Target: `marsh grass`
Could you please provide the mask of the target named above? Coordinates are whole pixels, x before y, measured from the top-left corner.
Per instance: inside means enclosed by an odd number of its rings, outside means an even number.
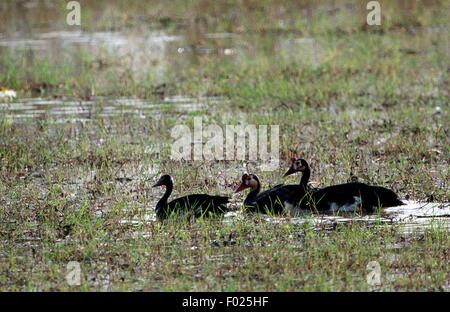
[[[292,148],[311,163],[313,181],[321,186],[345,182],[355,175],[360,181],[392,188],[402,197],[420,201],[449,202],[449,77],[447,20],[444,16],[446,2],[426,1],[430,8],[418,4],[404,9],[384,1],[385,19],[381,27],[373,29],[362,28],[360,11],[333,10],[341,2],[316,4],[265,1],[265,7],[251,0],[229,6],[200,1],[188,8],[176,1],[155,2],[148,6],[133,2],[125,9],[120,1],[108,1],[108,11],[97,1],[88,4],[82,30],[101,31],[110,30],[163,29],[169,34],[183,34],[184,40],[178,45],[195,49],[211,45],[215,48],[237,48],[238,58],[228,57],[218,53],[168,56],[166,74],[161,81],[152,66],[140,68],[140,73],[131,72],[125,59],[106,52],[100,57],[82,53],[70,56],[72,61],[57,61],[45,54],[0,50],[0,85],[19,90],[19,97],[35,96],[82,99],[104,95],[108,97],[129,96],[158,101],[169,95],[220,96],[227,100],[223,103],[209,104],[202,112],[172,113],[169,105],[162,114],[143,119],[121,114],[107,118],[100,116],[102,102],[96,103],[89,121],[58,124],[51,115],[16,124],[6,111],[0,114],[0,290],[251,290],[295,291],[300,290],[449,290],[450,242],[448,228],[438,221],[413,233],[405,233],[401,224],[387,224],[379,214],[374,223],[360,222],[358,214],[350,215],[347,223],[320,223],[322,216],[307,214],[299,219],[242,214],[240,210],[245,194],[232,194],[244,169],[257,173],[266,189],[279,183],[298,183],[299,177],[281,178],[287,164],[281,164],[278,171],[258,172],[258,161],[197,161],[179,162],[170,160],[171,128],[180,122],[192,126],[194,117],[203,116],[204,124],[233,125],[242,123],[280,125],[280,156],[286,160]],[[236,215],[222,219],[182,220],[174,216],[163,222],[155,221],[154,206],[164,191],[150,187],[162,173],[170,173],[175,179],[173,198],[191,193],[232,195]],[[280,50],[280,39],[313,37],[318,47],[317,62],[310,62],[299,55],[293,57]],[[69,286],[65,280],[68,261],[80,261],[82,275],[81,286]],[[366,282],[367,264],[376,260],[381,266],[381,286],[371,286]],[[240,41],[230,43],[207,43],[205,33],[234,32]],[[0,29],[8,34],[22,18],[18,9],[12,8]],[[33,14],[29,23],[59,15],[59,6],[43,15]],[[312,24],[306,17],[310,8],[314,12]],[[135,22],[144,19],[144,26]]]
[[[273,223],[261,216],[238,214],[235,218],[191,220],[172,218],[164,222],[155,222],[154,207],[163,191],[150,188],[160,173],[169,172],[174,175],[175,187],[173,198],[191,193],[231,194],[239,181],[242,165],[217,162],[211,165],[160,160],[144,152],[145,142],[125,145],[114,132],[102,131],[102,123],[89,124],[75,134],[74,125],[65,125],[56,130],[54,125],[42,123],[22,126],[10,125],[2,127],[2,137],[6,148],[2,149],[2,210],[1,217],[2,249],[1,265],[2,287],[6,290],[291,290],[373,290],[366,282],[366,266],[369,261],[378,261],[382,269],[382,286],[373,289],[392,290],[442,290],[448,279],[449,236],[445,226],[436,225],[415,235],[404,235],[400,225],[388,225],[380,221],[371,226],[362,221],[317,228],[313,215],[303,217],[307,220],[299,224],[283,221]],[[426,199],[418,171],[411,176],[397,174],[397,184],[402,195],[408,192],[416,199]],[[82,269],[82,285],[74,288],[65,283],[65,267],[69,261],[80,261]],[[382,173],[394,168],[401,173],[398,163],[394,162],[378,175],[371,172],[372,182],[385,185],[390,178]],[[281,171],[261,173],[262,180],[275,184],[280,181]],[[440,201],[445,198],[447,191],[431,183],[428,187]],[[353,168],[351,161],[343,163],[338,172],[343,176]],[[327,171],[326,162],[320,157],[313,170]],[[234,198],[234,207],[240,208],[244,194]],[[326,144],[316,155],[331,156]],[[223,178],[216,177],[218,171],[228,173]],[[131,181],[117,179],[126,175]],[[362,171],[378,167],[373,164]],[[346,181],[338,176],[333,181]],[[159,131],[154,139],[161,139]],[[137,120],[132,123],[139,129]]]

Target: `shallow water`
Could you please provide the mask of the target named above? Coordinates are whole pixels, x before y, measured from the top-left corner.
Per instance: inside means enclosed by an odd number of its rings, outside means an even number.
[[[416,232],[423,232],[426,228],[438,225],[450,231],[450,203],[422,203],[411,201],[404,201],[407,205],[388,208],[384,211],[387,217],[391,218],[392,222],[400,224],[404,233],[407,234],[412,234]]]
[[[369,215],[346,214],[344,215],[314,215],[309,212],[305,212],[300,216],[290,218],[262,216],[263,220],[270,223],[276,224],[288,222],[295,224],[302,224],[313,221],[313,225],[316,230],[334,230],[340,224],[362,223],[370,226],[385,225],[399,225],[404,235],[424,232],[427,228],[439,225],[440,228],[444,228],[450,231],[450,203],[424,203],[404,200],[406,205],[394,207],[385,208],[380,215],[373,214]],[[242,215],[239,212],[230,212],[224,222],[233,222],[229,219]]]
[[[113,117],[119,115],[131,115],[143,118],[159,117],[166,112],[173,114],[206,110],[210,105],[215,105],[227,103],[225,99],[218,97],[206,97],[194,98],[178,96],[166,97],[162,100],[158,102],[148,100],[132,98],[117,98],[111,99],[99,97],[92,100],[67,100],[61,99],[27,98],[18,100],[12,103],[0,103],[0,113],[4,115],[8,120],[16,122],[25,122],[27,119],[49,117],[57,122],[80,121],[90,121],[94,116],[105,117]]]
[[[165,82],[168,75],[176,75],[181,68],[189,66],[202,67],[211,59],[229,58],[238,65],[243,58],[251,59],[258,55],[270,55],[274,57],[284,57],[311,64],[315,66],[321,63],[324,57],[320,44],[316,39],[302,36],[296,33],[270,34],[263,35],[243,32],[238,33],[222,32],[193,31],[183,25],[175,32],[163,28],[147,27],[140,27],[110,31],[93,30],[89,31],[71,28],[57,23],[42,26],[46,22],[44,18],[39,22],[32,20],[28,28],[21,24],[15,26],[14,21],[6,21],[14,25],[5,32],[0,33],[0,57],[4,54],[20,55],[31,64],[37,59],[49,59],[52,63],[63,64],[82,64],[88,59],[101,71],[109,67],[117,67],[126,68],[136,80],[144,79],[150,74],[156,85]]]
[[[289,218],[283,217],[273,217],[265,215],[259,215],[263,221],[274,224],[290,223],[300,225],[306,223],[312,224],[315,230],[320,231],[330,231],[334,230],[340,225],[349,225],[353,223],[361,223],[370,226],[382,226],[387,225],[398,226],[405,236],[422,233],[431,227],[438,226],[442,229],[446,229],[450,231],[450,203],[423,203],[411,201],[404,201],[407,205],[387,208],[382,213],[382,215],[364,215],[362,216],[354,214],[338,215],[316,215],[306,212],[301,216]],[[144,217],[140,219],[136,216],[135,218],[124,220],[120,223],[136,227],[143,224],[141,222],[157,222],[152,204],[147,205]],[[232,223],[237,219],[244,219],[249,217],[237,210],[226,213],[223,220],[224,223]],[[237,203],[232,203],[233,209],[239,209],[240,205]],[[145,233],[139,232],[133,236],[145,236]]]

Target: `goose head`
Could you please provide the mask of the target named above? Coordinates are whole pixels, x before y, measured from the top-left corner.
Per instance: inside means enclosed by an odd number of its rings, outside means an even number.
[[[235,191],[235,193],[237,193],[245,189],[250,188],[253,190],[257,189],[260,184],[259,180],[257,176],[253,174],[244,173],[242,176],[241,180],[241,184],[239,186]]]
[[[171,176],[166,174],[166,175],[161,176],[157,182],[153,185],[153,187],[162,186],[167,186],[173,184],[173,180]]]
[[[284,177],[291,175],[298,172],[305,172],[309,167],[308,163],[304,159],[296,157],[293,157],[291,161],[291,165],[288,170],[284,175]]]

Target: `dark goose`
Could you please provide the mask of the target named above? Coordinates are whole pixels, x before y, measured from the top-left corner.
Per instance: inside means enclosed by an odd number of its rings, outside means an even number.
[[[324,212],[329,212],[342,211],[346,212],[355,211],[359,208],[365,212],[372,213],[377,208],[405,205],[398,197],[396,193],[389,189],[377,186],[373,186],[358,182],[347,183],[331,186],[315,190],[307,190],[306,188],[299,194],[297,198],[301,198],[298,205],[302,209],[309,209],[313,211]],[[310,169],[306,160],[299,158],[294,158],[289,169],[284,176],[288,176],[297,172],[302,172],[302,183],[306,186],[310,176]],[[306,177],[304,181],[303,177]]]
[[[257,212],[265,214],[280,214],[288,212],[294,208],[295,196],[297,196],[299,187],[298,185],[278,185],[270,189],[260,193],[261,188],[261,184],[258,177],[253,174],[244,173],[241,179],[241,183],[234,193],[236,193],[248,188],[252,188],[251,189],[244,201],[244,204],[246,211],[253,212]]]
[[[164,194],[157,204],[155,209],[157,217],[162,220],[167,218],[172,214],[179,214],[181,215],[190,213],[197,218],[210,215],[211,214],[216,215],[220,215],[228,212],[227,205],[230,197],[220,196],[216,196],[205,194],[195,194],[189,195],[175,199],[168,203],[167,201],[173,190],[173,181],[170,175],[163,175],[153,187],[160,186],[166,186],[166,190]]]

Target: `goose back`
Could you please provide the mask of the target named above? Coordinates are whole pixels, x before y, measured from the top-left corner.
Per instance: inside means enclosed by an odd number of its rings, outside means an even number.
[[[191,215],[197,218],[200,217],[205,217],[213,215],[222,215],[228,211],[227,204],[229,201],[229,197],[204,194],[192,194],[181,197],[168,202],[168,199],[173,189],[173,179],[168,175],[163,175],[154,186],[166,186],[166,190],[164,194],[157,204],[155,209],[157,217],[160,219],[167,219],[171,214],[184,215]]]

